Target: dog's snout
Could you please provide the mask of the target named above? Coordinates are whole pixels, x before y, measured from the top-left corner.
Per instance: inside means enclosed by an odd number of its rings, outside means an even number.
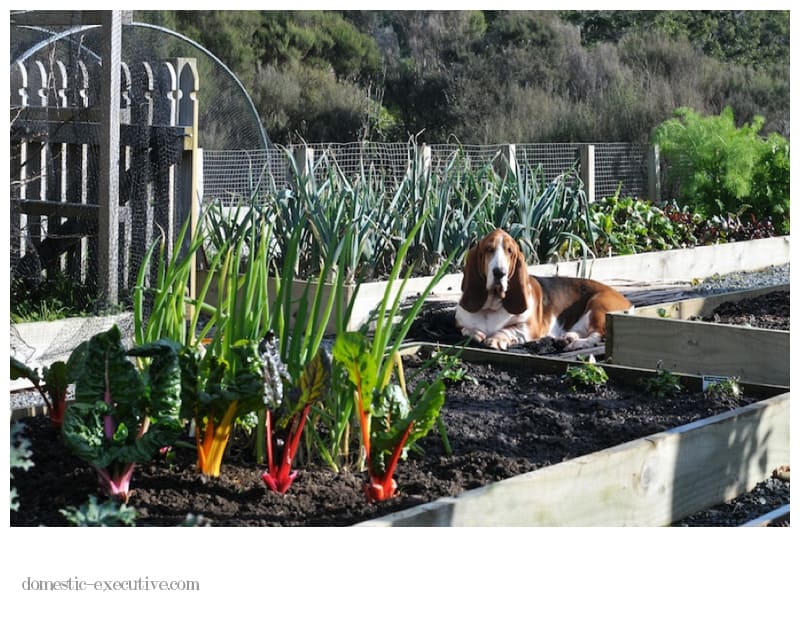
[[[492,271],[492,273],[495,279],[501,279],[505,277],[507,273],[505,269],[505,268],[498,267],[494,267]]]

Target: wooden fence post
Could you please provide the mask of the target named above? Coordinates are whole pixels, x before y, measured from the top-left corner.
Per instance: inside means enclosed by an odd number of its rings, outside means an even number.
[[[122,20],[120,11],[106,11],[102,16],[103,44],[102,84],[100,96],[101,119],[100,130],[100,167],[98,171],[99,190],[98,229],[99,240],[98,273],[99,291],[103,302],[108,306],[118,303],[118,283],[119,181],[120,112]]]
[[[496,172],[501,176],[505,176],[509,170],[515,173],[517,169],[516,148],[515,144],[505,144],[507,145],[502,145],[498,153],[493,162],[493,166]]]
[[[199,219],[198,170],[198,148],[199,144],[198,135],[199,103],[198,99],[199,79],[195,58],[175,58],[171,61],[175,64],[179,94],[177,125],[186,128],[188,132],[184,139],[180,168],[180,176],[177,180],[178,196],[176,203],[176,222],[181,228],[188,216],[189,228],[182,247],[175,247],[176,251],[187,250],[195,234]],[[190,257],[189,295],[195,297],[197,288],[196,255]]]
[[[660,158],[659,149],[657,144],[652,144],[648,150],[646,163],[647,169],[648,193],[648,199],[655,204],[661,201],[660,166]]]
[[[425,143],[418,145],[415,143],[409,151],[409,159],[407,165],[407,169],[415,169],[417,174],[424,177],[430,174],[432,162],[432,150],[431,146]]]
[[[314,158],[314,149],[305,145],[292,148],[292,156],[299,178],[307,176],[313,176]]]
[[[579,148],[580,164],[580,176],[584,185],[584,189],[588,203],[593,203],[595,200],[595,146],[591,144],[581,144]]]

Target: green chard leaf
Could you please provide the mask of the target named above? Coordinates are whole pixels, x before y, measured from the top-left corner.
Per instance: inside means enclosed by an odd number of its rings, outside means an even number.
[[[65,413],[62,433],[68,446],[76,456],[100,469],[105,469],[114,464],[143,463],[152,459],[160,448],[171,444],[180,432],[181,378],[177,344],[167,341],[159,341],[133,349],[128,353],[149,360],[145,371],[139,371],[127,357],[121,342],[118,328],[114,325],[109,331],[95,335],[81,349],[80,373],[76,379],[76,397]],[[144,429],[147,417],[150,424]]]
[[[421,396],[412,405],[400,387],[395,384],[390,384],[377,396],[373,412],[373,421],[371,425],[371,471],[381,473],[385,472],[389,459],[399,444],[409,425],[413,422],[411,430],[403,448],[403,457],[413,443],[427,434],[434,425],[444,402],[445,386],[439,381],[424,389]]]
[[[356,332],[345,332],[338,335],[334,343],[333,352],[334,359],[346,368],[349,380],[353,383],[365,409],[369,412],[372,406],[373,391],[377,384],[377,372],[378,368],[370,352],[370,345],[368,340],[363,334]]]
[[[40,383],[40,377],[37,370],[29,367],[13,356],[10,359],[10,380],[21,379],[26,379],[30,381],[35,385]]]
[[[107,391],[113,403],[118,407],[127,408],[139,402],[142,395],[143,385],[136,368],[132,362],[127,359],[125,350],[121,342],[121,333],[115,324],[110,330],[94,335],[87,343],[82,369],[76,381],[75,403],[92,403],[106,400]]]
[[[298,405],[304,407],[315,403],[321,400],[325,397],[330,382],[331,374],[331,359],[328,352],[320,348],[312,359],[304,368],[300,381],[301,398]]]

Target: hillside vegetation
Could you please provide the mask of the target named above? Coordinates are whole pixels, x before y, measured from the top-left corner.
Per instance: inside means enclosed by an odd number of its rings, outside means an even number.
[[[703,114],[719,114],[729,106],[738,125],[763,116],[762,132],[789,136],[789,11],[425,11],[138,11],[135,19],[164,25],[198,41],[225,62],[245,84],[273,142],[378,140],[401,141],[421,132],[429,144],[456,139],[463,143],[579,141],[648,141],[652,130],[682,106]]]

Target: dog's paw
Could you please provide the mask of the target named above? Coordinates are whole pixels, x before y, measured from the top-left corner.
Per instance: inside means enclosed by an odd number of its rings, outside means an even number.
[[[563,349],[565,351],[575,351],[594,347],[600,344],[603,338],[597,333],[591,333],[586,338],[582,338],[576,333],[570,332],[565,335],[564,340],[566,344]]]
[[[474,341],[478,343],[484,342],[486,338],[486,334],[482,331],[477,329],[471,328],[462,328],[461,331],[462,335],[468,337]]]
[[[506,350],[509,345],[509,339],[504,333],[499,333],[485,339],[483,344],[493,349],[500,350]]]

